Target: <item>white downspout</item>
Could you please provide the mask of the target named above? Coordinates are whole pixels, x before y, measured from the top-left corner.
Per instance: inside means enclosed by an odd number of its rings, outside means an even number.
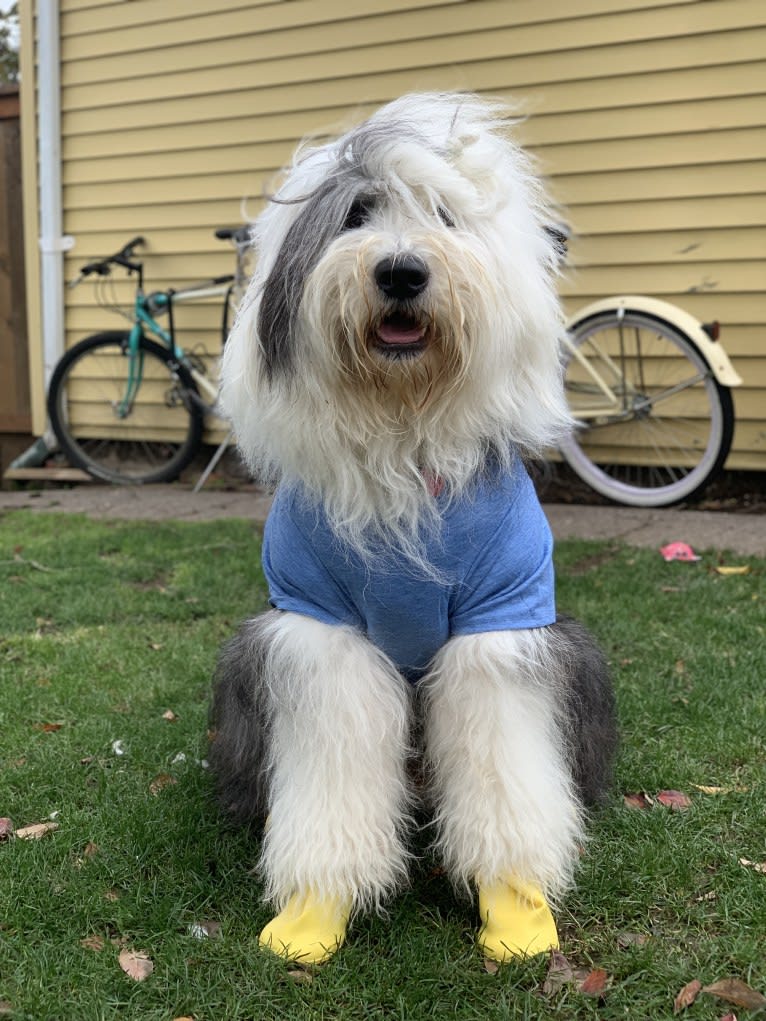
[[[63,252],[73,247],[74,238],[62,236],[61,136],[60,131],[60,49],[58,0],[38,0],[38,126],[40,258],[41,315],[44,379],[46,390],[54,367],[64,350]]]

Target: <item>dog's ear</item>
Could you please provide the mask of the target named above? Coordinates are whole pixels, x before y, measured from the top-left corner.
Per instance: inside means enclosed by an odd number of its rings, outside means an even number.
[[[263,287],[258,316],[258,332],[265,376],[268,381],[289,376],[295,365],[297,324],[307,280],[331,242],[349,226],[349,217],[357,206],[367,208],[370,201],[365,192],[360,198],[360,183],[353,174],[334,176],[301,201],[302,207],[288,229]]]

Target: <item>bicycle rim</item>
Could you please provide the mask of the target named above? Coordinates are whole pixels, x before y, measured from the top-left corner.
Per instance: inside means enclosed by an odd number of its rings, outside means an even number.
[[[143,359],[140,385],[128,408],[126,401],[131,362],[128,352],[128,334],[108,332],[88,338],[69,350],[58,364],[51,381],[48,404],[51,424],[63,450],[71,462],[102,481],[134,485],[168,481],[176,478],[192,459],[201,441],[203,421],[199,409],[189,404],[188,391],[196,392],[196,387],[185,369],[175,366],[167,350],[145,338],[141,344]]]
[[[578,354],[565,353],[565,386],[570,407],[579,423],[571,438],[561,445],[561,454],[576,473],[596,491],[617,502],[637,506],[664,506],[696,496],[720,470],[729,452],[733,431],[733,408],[730,391],[718,383],[701,353],[691,340],[668,323],[628,311],[619,321],[615,310],[575,325],[569,336]]]

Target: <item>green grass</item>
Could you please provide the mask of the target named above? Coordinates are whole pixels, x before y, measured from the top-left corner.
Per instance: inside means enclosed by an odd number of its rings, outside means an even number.
[[[671,1019],[674,995],[693,977],[707,984],[731,975],[766,993],[766,876],[737,860],[766,861],[766,647],[762,561],[752,560],[750,575],[724,578],[712,572],[713,555],[698,564],[664,563],[657,553],[604,544],[562,543],[558,550],[559,606],[585,620],[602,641],[614,669],[623,735],[614,800],[594,819],[578,882],[559,917],[563,951],[574,967],[605,969],[612,981],[600,1001],[569,987],[544,995],[545,959],[486,973],[474,945],[474,909],[454,896],[426,853],[414,871],[412,889],[391,905],[389,918],[360,918],[342,952],[309,982],[296,981],[282,964],[257,949],[257,934],[267,918],[252,871],[257,849],[245,835],[222,824],[212,798],[210,776],[203,768],[209,678],[219,646],[243,617],[265,607],[257,531],[248,523],[182,524],[94,523],[83,518],[18,512],[0,518],[0,812],[18,827],[55,817],[59,827],[39,841],[10,840],[0,844],[0,1000],[16,1021],[166,1021],[186,1015],[201,1021],[421,1019]],[[687,811],[624,808],[622,792],[684,790],[693,802]],[[121,946],[149,953],[156,968],[148,980],[135,984],[117,965]],[[690,1019],[716,1019],[732,1008],[704,993],[686,1013]],[[221,923],[220,938],[196,939],[189,926],[210,920]],[[165,773],[177,780],[152,794],[150,784]],[[733,788],[729,793],[702,794],[694,784]],[[102,939],[102,950],[81,945],[89,936]],[[123,757],[111,749],[117,739],[125,744]]]

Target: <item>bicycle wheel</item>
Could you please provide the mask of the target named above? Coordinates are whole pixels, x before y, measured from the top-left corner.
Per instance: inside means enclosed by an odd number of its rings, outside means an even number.
[[[572,347],[564,349],[565,385],[569,405],[578,422],[574,433],[561,447],[562,455],[576,474],[601,494],[617,502],[634,506],[659,507],[689,499],[700,493],[722,467],[731,447],[734,419],[731,391],[719,383],[693,340],[668,322],[642,313],[614,309],[576,323],[569,334]]]
[[[113,483],[140,484],[172,481],[190,463],[200,445],[203,427],[203,414],[190,397],[197,394],[197,389],[187,369],[177,363],[168,350],[146,338],[141,339],[142,368],[140,385],[133,399],[126,401],[131,361],[128,351],[129,333],[120,331],[109,331],[86,338],[67,351],[56,366],[49,386],[48,409],[51,425],[62,448],[72,464],[83,469],[96,478]]]

